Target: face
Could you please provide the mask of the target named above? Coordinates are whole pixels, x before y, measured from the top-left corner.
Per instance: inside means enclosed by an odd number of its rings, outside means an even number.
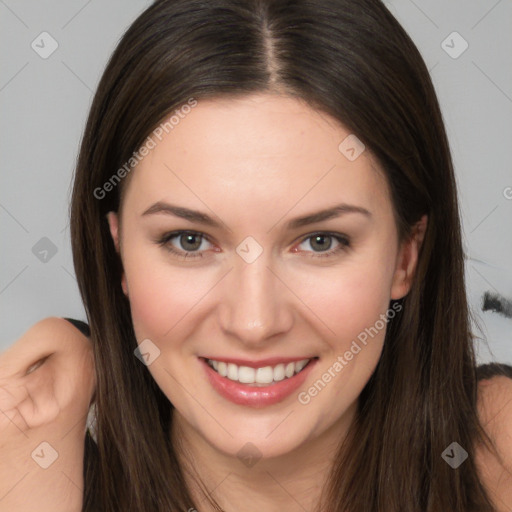
[[[123,289],[129,299],[136,338],[150,356],[148,370],[176,409],[174,420],[208,447],[225,455],[235,455],[250,441],[265,458],[286,454],[345,425],[355,410],[358,397],[375,368],[382,350],[387,319],[401,313],[389,310],[390,299],[399,299],[408,292],[416,263],[424,223],[418,227],[419,235],[399,244],[388,185],[370,151],[350,152],[350,143],[340,144],[350,133],[336,121],[294,98],[260,94],[237,99],[202,100],[172,128],[154,138],[156,144],[131,173],[120,215],[111,212],[108,217],[112,236],[124,264]],[[324,210],[333,210],[330,215],[316,215]]]

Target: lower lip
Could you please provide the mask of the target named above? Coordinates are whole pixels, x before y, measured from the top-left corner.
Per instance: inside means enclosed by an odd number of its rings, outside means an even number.
[[[286,378],[283,380],[267,386],[258,387],[239,383],[219,374],[208,364],[206,360],[201,358],[200,360],[206,372],[207,377],[215,390],[222,396],[235,404],[259,408],[275,404],[280,402],[287,398],[303,384],[313,367],[317,363],[318,359],[312,359],[302,371],[290,378]]]

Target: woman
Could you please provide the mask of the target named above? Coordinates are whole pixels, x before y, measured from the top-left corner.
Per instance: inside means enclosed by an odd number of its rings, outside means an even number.
[[[458,203],[450,153],[434,89],[417,48],[382,4],[376,1],[155,1],[130,27],[111,58],[94,99],[80,150],[71,205],[71,232],[76,275],[89,320],[95,376],[84,336],[70,341],[69,321],[50,318],[23,340],[45,339],[46,349],[24,379],[77,371],[71,383],[84,376],[86,392],[56,381],[53,394],[60,394],[54,419],[45,404],[42,386],[29,389],[38,408],[18,411],[26,424],[11,446],[22,446],[22,432],[41,442],[53,421],[56,436],[31,457],[45,459],[55,450],[64,468],[44,475],[57,489],[45,500],[67,499],[67,509],[85,510],[188,511],[198,510],[459,511],[508,510],[512,451],[509,444],[512,388],[508,377],[487,379],[479,394],[465,292]],[[85,416],[91,399],[96,405],[95,442],[89,434],[83,446]],[[30,472],[18,486],[33,489],[41,477]],[[12,474],[22,478],[24,465],[13,455],[20,467]],[[84,461],[84,479],[77,474]]]

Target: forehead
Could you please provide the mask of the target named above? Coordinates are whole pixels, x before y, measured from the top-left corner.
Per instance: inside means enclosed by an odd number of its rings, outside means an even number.
[[[199,100],[196,106],[169,121],[170,115],[150,136],[154,146],[133,170],[125,200],[139,211],[150,206],[147,202],[188,197],[197,206],[208,200],[219,207],[229,205],[247,208],[255,207],[265,211],[285,212],[300,202],[302,210],[318,206],[319,202],[331,203],[345,200],[365,206],[373,205],[374,210],[390,208],[387,184],[373,156],[366,149],[354,160],[349,159],[340,144],[352,136],[346,128],[330,116],[312,108],[304,102],[290,97],[267,94],[259,94],[240,98]]]

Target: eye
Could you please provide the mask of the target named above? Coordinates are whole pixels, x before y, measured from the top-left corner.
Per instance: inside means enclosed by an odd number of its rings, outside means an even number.
[[[209,242],[207,238],[203,233],[191,231],[174,231],[176,232],[167,233],[160,238],[156,242],[178,258],[186,259],[203,258],[205,249],[203,242]],[[314,252],[310,257],[327,257],[332,256],[342,251],[347,250],[350,246],[350,242],[347,237],[338,233],[333,233],[319,232],[307,236],[303,240],[300,245],[304,244],[308,241]],[[331,249],[334,240],[336,246]],[[312,252],[307,250],[304,252]],[[175,247],[177,245],[182,247]]]
[[[347,250],[350,246],[350,242],[347,237],[338,233],[333,233],[319,232],[307,236],[303,240],[300,245],[309,242],[310,247],[314,248],[313,252],[317,252],[317,254],[313,254],[312,257],[327,257],[332,256],[342,251]],[[333,244],[333,239],[337,244],[332,250],[331,248]]]
[[[202,245],[202,242],[207,241],[205,235],[201,233],[192,231],[175,231],[177,232],[168,233],[156,242],[168,251],[178,257],[185,259],[201,258],[205,249]],[[183,248],[181,249],[177,248],[170,242],[176,238],[177,243]]]

